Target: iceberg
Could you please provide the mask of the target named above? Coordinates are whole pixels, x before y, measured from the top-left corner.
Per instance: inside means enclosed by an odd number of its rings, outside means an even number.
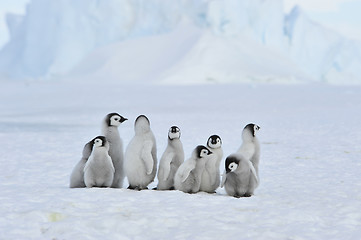
[[[11,36],[9,42],[0,50],[0,76],[17,79],[54,79],[66,77],[71,79],[100,77],[129,82],[146,81],[168,83],[243,82],[325,82],[337,84],[352,83],[361,83],[361,44],[346,38],[312,21],[299,7],[295,7],[289,14],[284,15],[283,0],[175,0],[171,1],[155,0],[110,0],[106,1],[88,0],[61,0],[57,1],[33,0],[28,4],[25,16],[7,15],[7,22]]]

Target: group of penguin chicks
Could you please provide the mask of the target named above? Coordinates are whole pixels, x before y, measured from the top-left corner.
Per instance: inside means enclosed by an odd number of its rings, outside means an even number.
[[[249,197],[253,195],[255,189],[259,184],[258,168],[260,155],[260,145],[255,133],[261,128],[257,125],[252,123],[245,126],[242,133],[242,144],[236,153],[229,155],[225,161],[225,170],[221,179],[219,168],[223,155],[221,138],[216,135],[210,136],[207,142],[207,147],[202,145],[197,146],[188,160],[184,162],[184,152],[182,143],[180,139],[181,133],[177,126],[172,126],[168,133],[168,144],[160,160],[158,172],[158,184],[155,190],[178,190],[188,193],[196,193],[200,191],[214,193],[219,186],[224,187],[228,195],[236,197]],[[70,177],[70,188],[95,187],[103,187],[122,188],[125,175],[129,183],[128,189],[144,190],[154,180],[157,170],[157,155],[156,142],[153,132],[151,131],[149,119],[143,115],[138,116],[134,126],[135,134],[127,147],[123,156],[123,144],[118,131],[118,126],[125,121],[129,120],[116,113],[110,113],[103,119],[102,136],[98,136],[87,143],[84,147],[81,159],[74,168]]]

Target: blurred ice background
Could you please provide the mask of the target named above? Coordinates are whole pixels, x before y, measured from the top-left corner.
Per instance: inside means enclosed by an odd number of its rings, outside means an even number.
[[[1,79],[44,79],[51,80],[62,78],[92,81],[101,78],[111,81],[130,82],[150,82],[178,84],[200,83],[269,82],[273,83],[320,82],[339,84],[361,84],[361,20],[357,11],[361,6],[360,1],[330,1],[262,0],[175,0],[171,1],[151,0],[111,0],[107,1],[85,0],[74,1],[68,0],[53,1],[41,0],[3,0],[0,4],[1,30],[0,73]]]

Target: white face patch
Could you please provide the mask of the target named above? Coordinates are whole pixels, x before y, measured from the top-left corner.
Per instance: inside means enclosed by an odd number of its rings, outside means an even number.
[[[120,124],[121,117],[117,115],[113,115],[110,119],[110,125],[112,126],[116,126],[117,128]]]
[[[209,139],[208,142],[208,146],[213,149],[218,148],[222,147],[221,146],[221,141],[218,137],[215,144],[213,142],[212,144],[212,139]]]
[[[203,149],[200,154],[201,159],[202,158],[208,155],[209,151],[205,149]]]
[[[169,132],[168,135],[170,139],[176,139],[180,138],[180,132],[172,133],[174,132]]]
[[[234,162],[233,162],[231,163],[230,163],[228,167],[230,170],[232,172],[236,170],[238,166],[238,164]]]
[[[98,138],[94,140],[94,145],[95,147],[99,147],[102,146],[102,140]]]
[[[255,124],[254,127],[254,135],[256,135],[256,132],[261,128],[259,126]]]

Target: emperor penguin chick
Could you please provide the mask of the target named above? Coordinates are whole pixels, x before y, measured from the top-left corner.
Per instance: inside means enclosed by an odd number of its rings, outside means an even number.
[[[242,197],[249,197],[253,194],[255,189],[258,185],[258,178],[254,167],[252,163],[242,155],[238,153],[236,153],[227,157],[225,163],[225,175],[223,175],[222,184],[223,188],[223,184],[227,193],[229,195],[237,198]]]
[[[258,179],[259,177],[259,170],[260,150],[260,145],[258,140],[256,136],[256,132],[261,128],[258,125],[251,123],[247,125],[243,128],[242,135],[242,140],[243,140],[242,144],[238,150],[237,152],[241,154],[252,163],[256,171]]]
[[[92,139],[93,148],[92,152],[88,160],[85,165],[84,170],[84,180],[86,187],[110,187],[113,181],[115,170],[111,158],[108,153],[109,149],[109,144],[104,136],[99,136]]]
[[[109,154],[112,160],[114,167],[115,171],[113,181],[111,187],[114,188],[120,188],[123,186],[123,182],[125,175],[123,163],[124,164],[123,142],[119,134],[118,128],[120,124],[127,120],[127,119],[117,113],[109,113],[104,119],[102,125],[102,135],[104,135],[109,143]]]
[[[169,129],[168,136],[168,143],[167,147],[160,160],[159,168],[157,177],[158,179],[158,183],[157,190],[174,190],[174,178],[175,174],[179,167],[184,161],[184,152],[182,143],[180,139],[181,134],[180,130],[177,126],[173,126]]]
[[[200,145],[193,150],[191,158],[184,162],[178,169],[175,175],[174,180],[175,189],[182,191],[186,193],[195,193],[199,192],[201,181],[202,174],[204,170],[206,162],[209,160],[209,155],[213,153],[204,146]]]
[[[202,191],[210,193],[215,193],[216,189],[220,186],[220,163],[223,156],[222,143],[222,142],[221,138],[217,135],[213,135],[211,136],[210,136],[207,142],[207,146],[213,154],[212,155],[208,160],[205,165],[205,169],[203,172],[201,180],[200,191]]]
[[[93,146],[92,141],[89,141],[84,147],[83,149],[82,156],[81,160],[78,162],[72,171],[70,178],[70,183],[69,187],[72,188],[83,188],[85,187],[84,178],[84,168],[86,163],[88,159],[91,154]]]
[[[150,127],[150,123],[147,117],[143,115],[141,115],[136,119],[134,127],[135,131],[135,135],[129,143],[126,150],[125,155],[125,169],[129,184],[129,189],[136,189],[138,190],[147,189],[147,187],[154,179],[156,174],[157,166],[157,156],[156,141],[153,133]]]

